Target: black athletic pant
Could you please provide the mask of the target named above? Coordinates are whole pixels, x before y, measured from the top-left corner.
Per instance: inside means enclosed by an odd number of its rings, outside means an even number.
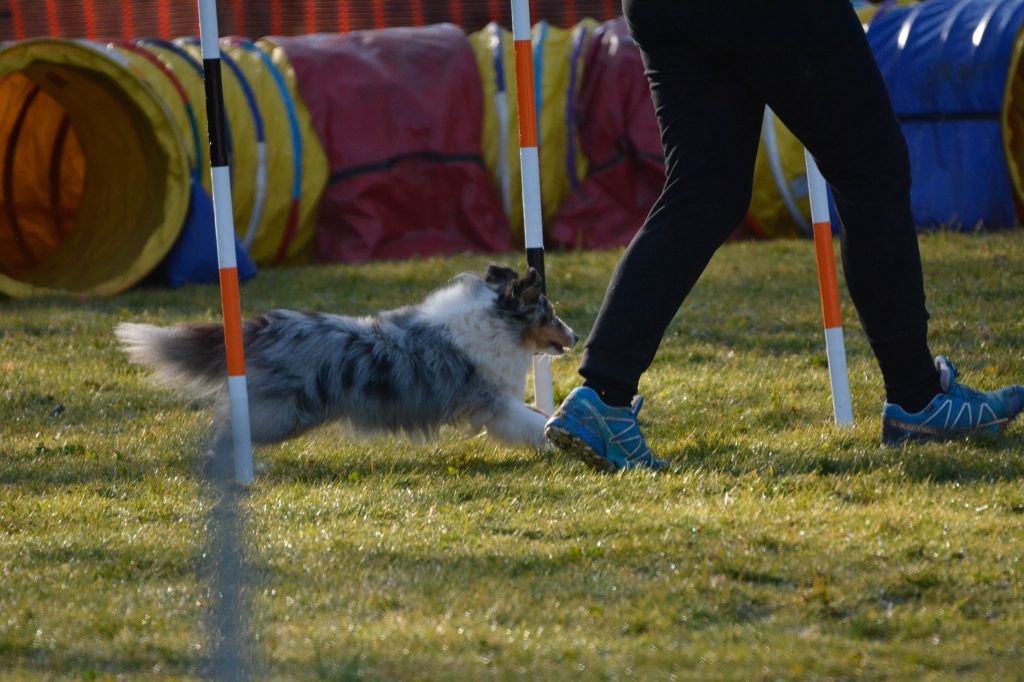
[[[915,389],[931,398],[938,383],[927,343],[927,319],[919,252],[910,207],[910,172],[907,148],[880,72],[849,0],[623,0],[623,7],[630,31],[641,50],[662,135],[667,179],[663,192],[615,270],[579,369],[589,385],[605,389],[611,395],[634,395],[640,376],[652,362],[665,330],[714,253],[743,219],[750,204],[753,172],[766,103],[811,152],[833,189],[843,225],[842,246],[846,281],[864,329],[880,361],[890,400]]]

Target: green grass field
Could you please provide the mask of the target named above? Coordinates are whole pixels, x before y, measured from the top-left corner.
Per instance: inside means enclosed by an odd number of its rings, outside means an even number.
[[[241,500],[247,570],[242,576],[251,671],[261,679],[471,680],[476,679],[1023,679],[1024,666],[1024,424],[1016,423],[1005,437],[892,450],[879,447],[881,380],[844,291],[843,305],[857,427],[845,433],[833,428],[812,245],[808,242],[727,245],[717,256],[672,326],[645,383],[644,423],[651,446],[673,464],[669,475],[600,475],[556,455],[509,449],[453,433],[425,446],[394,440],[353,441],[336,428],[258,452],[258,479]],[[198,678],[208,669],[211,614],[219,602],[203,567],[211,561],[210,512],[220,493],[201,476],[198,461],[210,410],[160,389],[116,349],[110,331],[118,321],[173,322],[218,319],[219,293],[210,287],[172,291],[140,289],[111,300],[0,301],[0,679]],[[951,356],[969,385],[987,389],[1024,379],[1024,232],[922,237],[935,352]],[[265,271],[242,291],[247,314],[281,306],[359,314],[408,303],[459,271],[482,268],[490,259],[477,256],[415,262]],[[582,337],[588,332],[618,253],[549,255],[551,298]],[[556,400],[575,387],[578,349],[555,364]]]

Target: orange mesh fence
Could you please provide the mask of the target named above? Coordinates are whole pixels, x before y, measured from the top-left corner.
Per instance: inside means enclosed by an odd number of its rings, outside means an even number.
[[[222,35],[260,36],[269,35],[297,35],[321,32],[340,32],[396,26],[417,26],[450,21],[469,31],[475,31],[492,21],[508,27],[511,23],[509,0],[221,0],[217,4]],[[196,0],[0,0],[0,41],[46,36],[66,38],[110,39],[148,37],[167,39],[199,34]],[[567,28],[586,16],[607,21],[620,13],[620,0],[532,0],[531,17],[536,21],[544,20]]]

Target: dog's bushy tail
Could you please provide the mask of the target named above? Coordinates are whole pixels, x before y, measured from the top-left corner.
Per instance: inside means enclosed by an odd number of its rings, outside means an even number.
[[[123,348],[133,362],[154,370],[159,380],[199,395],[213,394],[224,386],[226,379],[226,360],[223,327],[217,324],[187,324],[170,327],[161,327],[149,324],[121,323],[115,329],[115,334]]]

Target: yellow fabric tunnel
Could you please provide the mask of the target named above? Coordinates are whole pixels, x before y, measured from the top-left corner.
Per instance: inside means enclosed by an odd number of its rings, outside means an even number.
[[[308,263],[311,258],[316,230],[317,212],[329,173],[327,155],[314,128],[309,111],[300,94],[295,73],[284,51],[268,40],[261,40],[254,44],[248,41],[233,40],[222,43],[222,53],[233,59],[251,87],[266,129],[267,194],[258,228],[246,237],[246,244],[254,261],[262,265],[280,264],[295,265]],[[244,170],[243,160],[250,157],[245,147],[252,147],[252,132],[234,134],[234,182],[241,198],[249,197],[256,191],[251,179],[253,175]],[[243,220],[250,220],[252,203],[246,200],[246,207],[237,220],[238,233],[242,235]]]
[[[573,107],[582,79],[586,47],[598,23],[591,19],[585,19],[571,29],[561,29],[544,22],[534,25],[532,32],[538,126],[542,204],[546,233],[556,214],[575,186],[586,177],[587,161],[576,145]],[[482,148],[485,162],[503,199],[514,237],[523,240],[523,214],[521,192],[514,43],[510,31],[493,23],[468,36],[478,63],[484,97]]]
[[[282,52],[266,41],[255,42],[225,37],[221,42],[223,90],[230,142],[234,223],[238,235],[255,263],[262,266],[281,264],[302,264],[309,261],[315,230],[316,209],[327,180],[327,161],[306,107],[298,93],[293,69]],[[202,55],[197,39],[179,39],[172,43],[156,40],[139,40],[139,45],[158,57],[173,71],[193,108],[201,141],[202,171],[200,175],[205,190],[210,191],[209,150],[206,140],[205,94],[202,71]],[[179,119],[181,105],[172,108]]]
[[[0,51],[0,293],[15,297],[60,292],[85,295],[110,295],[124,290],[145,277],[172,248],[184,223],[189,201],[189,156],[174,118],[156,91],[146,83],[145,67],[133,64],[115,49],[76,41],[37,40],[13,44]]]
[[[751,202],[746,221],[748,225],[758,236],[772,238],[793,237],[810,234],[810,207],[803,145],[770,110],[766,110],[759,149],[755,166]]]

